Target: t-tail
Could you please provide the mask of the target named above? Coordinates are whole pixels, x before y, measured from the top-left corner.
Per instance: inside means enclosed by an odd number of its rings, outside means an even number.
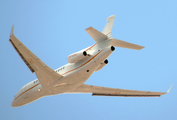
[[[116,15],[113,15],[109,17],[108,16],[107,21],[108,21],[102,32],[102,33],[106,35],[110,38],[111,36],[112,29],[114,21]]]
[[[114,39],[111,34],[114,21],[115,17],[115,15],[113,15],[107,18],[108,21],[105,27],[102,32],[101,34],[101,32],[97,30],[92,27],[87,28],[86,31],[95,41],[95,42],[99,44],[101,42],[108,40],[112,41],[110,42],[111,46],[126,48],[130,49],[139,50],[143,49],[145,47],[138,45],[127,42],[117,39]]]

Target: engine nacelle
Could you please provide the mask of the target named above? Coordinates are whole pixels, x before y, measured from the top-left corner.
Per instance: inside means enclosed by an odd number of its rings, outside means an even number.
[[[69,63],[75,63],[82,60],[83,59],[87,56],[87,52],[85,51],[81,51],[74,53],[70,55],[69,55],[67,59]]]
[[[107,64],[108,64],[108,60],[107,59],[102,63],[100,65],[95,71],[99,71],[100,70]]]

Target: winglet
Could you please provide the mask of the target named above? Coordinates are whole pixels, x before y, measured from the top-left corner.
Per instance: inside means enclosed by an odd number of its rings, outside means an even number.
[[[173,85],[173,83],[168,90],[167,93],[170,91]]]
[[[13,24],[11,31],[10,36],[13,35],[14,35],[14,26]]]

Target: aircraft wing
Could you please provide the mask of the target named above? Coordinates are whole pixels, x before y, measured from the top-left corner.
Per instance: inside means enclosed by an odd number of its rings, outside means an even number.
[[[12,28],[10,36],[10,40],[9,40],[14,48],[25,63],[31,71],[32,73],[35,72],[35,73],[43,87],[46,86],[50,85],[50,84],[59,79],[62,77],[64,77],[57,73],[49,67],[44,63],[36,56],[22,43],[15,37],[14,32],[14,26],[12,26]]]
[[[102,87],[90,85],[82,84],[84,85],[82,85],[74,90],[69,92],[70,93],[92,93],[92,96],[114,96],[129,97],[160,97],[160,96],[165,94],[169,92],[172,86],[170,88],[167,92],[158,92],[142,91],[132,90],[120,89],[112,88]]]

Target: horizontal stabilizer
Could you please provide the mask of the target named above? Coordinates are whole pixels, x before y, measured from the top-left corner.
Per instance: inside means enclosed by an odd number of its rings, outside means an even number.
[[[111,45],[113,46],[125,48],[137,50],[140,50],[144,48],[143,46],[138,45],[127,42],[117,39],[111,39]]]
[[[98,43],[102,41],[107,39],[108,37],[104,34],[100,32],[92,27],[90,27],[86,29],[86,32],[94,39],[96,43]]]

